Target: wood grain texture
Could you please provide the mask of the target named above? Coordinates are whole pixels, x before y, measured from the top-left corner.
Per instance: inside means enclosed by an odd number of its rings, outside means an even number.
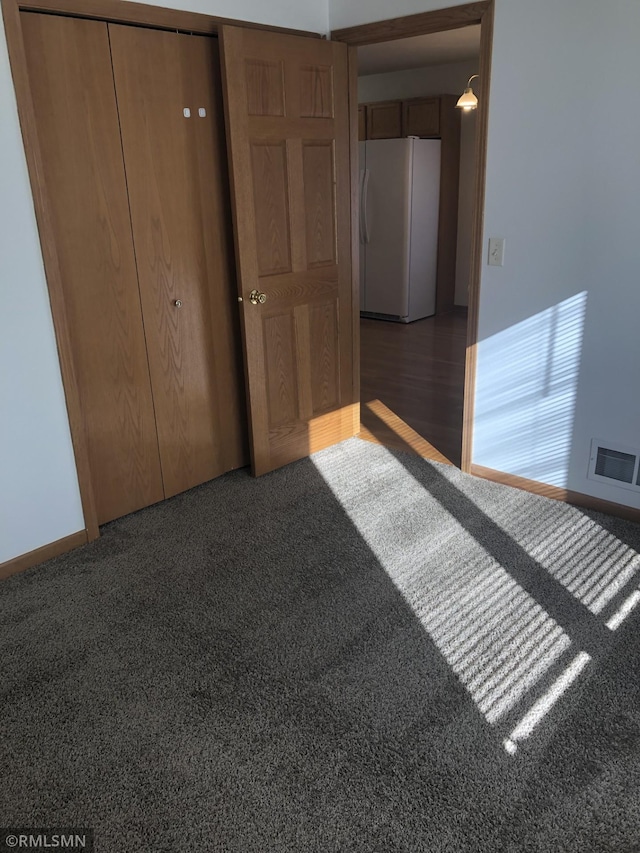
[[[489,0],[482,2],[476,2],[435,11],[388,19],[363,25],[359,25],[332,31],[331,40],[340,41],[352,46],[380,43],[420,35],[440,32],[480,23],[483,15],[489,5]]]
[[[476,464],[471,464],[470,473],[475,476],[523,490],[531,493],[577,506],[611,515],[635,522],[640,522],[640,510],[597,498],[581,493],[553,486],[481,466]]]
[[[258,253],[258,269],[261,277],[291,271],[291,259],[290,212],[288,206],[288,192],[289,182],[286,145],[284,140],[278,143],[265,143],[256,141],[251,143],[251,161],[253,180]]]
[[[301,30],[294,30],[193,12],[134,2],[127,0],[23,0],[10,0],[17,3],[22,10],[39,11],[116,23],[134,24],[149,27],[202,35],[215,35],[223,24],[230,23],[260,30],[290,33],[310,37],[321,37],[321,35]]]
[[[481,279],[484,251],[483,243],[487,150],[491,63],[493,37],[494,3],[490,0],[482,17],[479,68],[482,81],[482,96],[479,101],[475,145],[475,166],[474,209],[472,229],[469,290],[468,295],[468,316],[464,398],[461,467],[463,471],[468,472],[472,464],[474,415],[477,360],[478,323]]]
[[[269,429],[297,420],[299,414],[297,393],[295,340],[292,315],[287,313],[264,317],[263,322],[264,359],[269,368],[267,372],[269,413]]]
[[[86,544],[88,540],[87,530],[82,530],[12,559],[0,564],[0,581],[13,575]]]
[[[210,355],[213,361],[221,468],[225,471],[249,465],[249,446],[243,361],[240,328],[237,305],[233,234],[218,40],[211,39],[190,53],[188,67],[191,91],[198,105],[211,105],[204,120],[198,117],[192,136],[192,153],[201,211],[201,228],[200,237],[208,275],[209,303],[213,345]]]
[[[267,62],[255,59],[247,59],[244,66],[247,97],[247,110],[249,115],[268,116],[285,116],[284,79],[284,67],[282,62],[278,60]]]
[[[310,334],[309,350],[312,354],[311,367],[312,412],[314,416],[334,408],[338,404],[340,396],[340,381],[336,342],[338,337],[338,309],[337,300],[322,304],[312,304],[308,306]]]
[[[251,416],[253,471],[258,475],[355,433],[353,367],[351,248],[351,213],[347,49],[341,45],[223,27],[222,38],[228,140],[231,162],[232,189],[246,364]],[[252,115],[241,71],[247,61],[284,62],[286,117]],[[253,148],[285,143],[286,151],[286,194],[271,192],[269,205],[263,202],[265,188],[255,186],[261,175],[252,166]],[[265,269],[260,259],[271,249],[261,245],[269,231],[264,222],[288,222],[292,261],[290,273]],[[337,397],[332,411],[316,416],[313,409],[333,392],[326,365],[338,364]],[[331,302],[339,304],[335,331],[328,335],[326,315],[315,306]],[[247,297],[254,288],[268,295],[265,305],[252,305]],[[320,367],[312,345],[318,341],[333,348],[332,354],[320,353]],[[333,92],[326,90],[331,80]]]
[[[329,118],[334,118],[333,85],[333,75],[331,66],[302,66],[299,71],[300,77],[300,117]]]
[[[434,137],[440,136],[440,115],[441,103],[439,97],[410,99],[402,101],[403,119],[403,136]]]
[[[334,187],[334,149],[333,141],[302,142],[304,202],[304,214],[306,230],[306,251],[308,268],[327,265],[335,265],[337,257]]]
[[[23,27],[32,94],[42,149],[44,173],[51,200],[53,226],[68,313],[72,348],[87,441],[98,520],[101,524],[162,499],[163,495],[154,412],[141,311],[106,23],[27,13],[23,13]]]
[[[440,107],[441,165],[438,235],[436,314],[446,313],[453,309],[455,300],[456,259],[457,253],[460,152],[460,110],[456,109],[456,96],[444,95],[439,98]]]
[[[312,307],[308,302],[293,304],[293,325],[295,332],[295,353],[301,355],[292,366],[292,374],[294,370],[297,382],[298,408],[297,417],[300,423],[306,423],[314,417],[314,389],[312,385],[312,366],[313,362],[310,356],[312,350],[310,320],[310,311]],[[295,419],[290,419],[287,430]]]
[[[33,200],[49,294],[49,298],[61,372],[83,512],[88,541],[92,541],[99,537],[99,532],[90,464],[77,379],[72,350],[68,316],[53,225],[51,203],[44,177],[44,169],[30,85],[23,37],[21,16],[16,0],[1,0],[5,32]]]
[[[224,167],[220,149],[219,100],[213,93],[218,71],[216,44],[214,39],[109,24],[109,28],[131,210],[165,495],[169,497],[242,464],[242,456],[230,433],[242,433],[236,386],[241,380],[235,369],[234,341],[225,325],[231,316],[233,290],[224,213],[227,207]],[[221,358],[229,371],[229,378],[220,385],[224,372],[217,364]],[[196,82],[208,77],[215,83],[208,87]],[[182,113],[189,108],[189,119]]]
[[[272,450],[272,463],[275,468],[285,465],[297,458],[298,448],[302,446],[308,447],[308,454],[316,452],[344,440],[357,434],[357,416],[360,408],[354,404],[350,404],[332,412],[312,418],[304,422],[300,422],[276,429],[271,432]]]
[[[371,140],[393,138],[397,138],[403,136],[402,121],[402,101],[390,101],[388,102],[371,103],[366,105],[367,133],[367,139]]]
[[[377,399],[454,465],[459,465],[461,455],[462,419],[466,333],[466,313],[463,308],[449,314],[432,317],[409,324],[401,324],[369,319],[361,319],[361,373],[362,425],[386,444],[388,429],[379,435],[380,423],[372,417],[367,405]]]

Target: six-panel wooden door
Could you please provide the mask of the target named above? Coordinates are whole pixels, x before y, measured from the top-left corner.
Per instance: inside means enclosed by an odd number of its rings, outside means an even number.
[[[347,49],[343,44],[226,26],[222,27],[221,38],[239,279],[251,426],[253,471],[261,474],[356,434],[360,426],[353,371],[349,134]]]

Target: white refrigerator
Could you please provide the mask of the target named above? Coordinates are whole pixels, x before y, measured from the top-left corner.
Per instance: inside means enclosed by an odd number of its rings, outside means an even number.
[[[359,146],[360,166],[360,310],[363,315],[404,322],[409,322],[435,314],[440,180],[440,140],[411,138],[362,141]]]

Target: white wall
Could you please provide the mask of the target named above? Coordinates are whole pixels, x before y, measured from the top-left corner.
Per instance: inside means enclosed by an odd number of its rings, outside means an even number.
[[[0,15],[0,306],[0,511],[0,563],[81,530],[84,526],[46,285],[3,28]],[[268,5],[257,0],[170,0],[155,4],[324,33],[328,27],[327,1],[272,0]]]
[[[496,0],[484,237],[497,234],[508,239],[504,268],[484,267],[480,308],[480,338],[474,460],[478,463],[640,508],[640,495],[586,479],[592,436],[640,448],[639,336],[640,298],[640,111],[629,108],[625,82],[634,78],[640,41],[640,4],[626,0],[562,0]],[[510,346],[517,324],[526,332],[517,348]]]
[[[363,76],[358,79],[358,101],[363,102],[389,100],[445,94],[461,94],[470,76],[478,72],[478,59],[457,63],[451,63],[401,71]],[[473,219],[476,111],[472,111],[461,115],[460,178],[458,212],[458,230],[456,260],[455,305],[468,305],[468,290],[470,270],[472,224]],[[479,86],[474,86],[475,93],[480,94]]]
[[[399,17],[461,4],[442,0],[395,0],[392,5],[386,0],[329,0],[329,19],[331,30]]]
[[[0,563],[84,528],[66,411],[42,263],[2,25],[0,19],[0,212]]]

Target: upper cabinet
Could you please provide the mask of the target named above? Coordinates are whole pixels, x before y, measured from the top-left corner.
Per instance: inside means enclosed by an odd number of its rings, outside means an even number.
[[[440,98],[436,97],[407,100],[402,102],[403,120],[403,136],[436,137],[440,135]]]
[[[393,101],[389,102],[381,102],[366,105],[366,123],[367,139],[379,139],[396,138],[402,136],[402,102],[398,101]]]
[[[445,97],[426,97],[402,100],[368,103],[359,105],[359,140],[396,138],[410,136],[427,137],[441,137],[441,112]]]

